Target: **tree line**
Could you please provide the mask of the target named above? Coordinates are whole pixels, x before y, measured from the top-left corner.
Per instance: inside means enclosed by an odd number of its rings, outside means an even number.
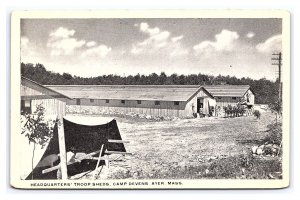
[[[114,74],[85,78],[87,77],[74,76],[68,73],[61,74],[46,70],[46,68],[41,64],[21,63],[21,75],[44,85],[217,85],[221,84],[238,85],[250,85],[255,94],[255,102],[261,104],[269,104],[278,100],[278,88],[279,84],[278,81],[271,81],[264,78],[257,80],[252,79],[248,77],[238,78],[234,76],[224,76],[220,75],[216,76],[201,74],[179,75],[175,73],[169,76],[162,72],[159,74],[153,73],[149,75],[141,75],[139,74],[126,76],[112,75]]]

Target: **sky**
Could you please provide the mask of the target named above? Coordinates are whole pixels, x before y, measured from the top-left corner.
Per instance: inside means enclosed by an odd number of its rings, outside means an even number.
[[[271,64],[272,53],[280,52],[282,47],[282,19],[266,19],[259,18],[253,19],[195,18],[182,18],[178,19],[172,18],[154,19],[148,18],[128,19],[124,18],[120,19],[21,19],[21,62],[28,63],[41,63],[50,71],[61,73],[69,73],[73,75],[84,77],[93,77],[101,75],[115,74],[123,76],[141,74],[145,75],[164,72],[168,75],[175,73],[187,75],[191,74],[226,75],[240,77],[249,77],[255,79],[266,78],[272,80],[276,79],[278,69]]]

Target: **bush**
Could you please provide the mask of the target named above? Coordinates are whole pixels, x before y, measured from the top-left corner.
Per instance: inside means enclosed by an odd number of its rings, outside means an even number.
[[[277,100],[278,101],[273,102],[268,105],[272,112],[274,112],[280,115],[282,114],[282,105],[281,101]]]
[[[274,124],[270,124],[267,126],[268,130],[267,132],[268,132],[267,136],[264,138],[264,142],[266,142],[272,144],[280,145],[282,141],[282,124],[280,123],[275,124],[274,122]]]
[[[261,114],[259,110],[255,110],[253,113],[254,116],[258,119],[260,119]]]

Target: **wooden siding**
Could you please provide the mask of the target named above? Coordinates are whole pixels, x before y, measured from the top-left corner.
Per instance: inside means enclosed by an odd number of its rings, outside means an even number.
[[[116,100],[114,99],[107,99],[110,103],[106,103],[106,99],[95,99],[91,103],[90,99],[80,99],[81,105],[76,105],[76,99],[72,100],[68,100],[67,105],[67,113],[87,113],[94,114],[113,113],[117,113],[126,114],[131,112],[136,113],[155,116],[159,116],[180,117],[180,118],[187,117],[192,117],[193,112],[192,105],[197,105],[197,98],[202,97],[209,98],[213,100],[213,98],[209,97],[201,90],[195,94],[193,98],[192,98],[187,101],[178,101],[179,105],[174,104],[175,101],[160,101],[160,105],[155,105],[155,101],[151,101],[141,100],[141,104],[138,104],[138,100],[125,100],[124,104],[122,101],[123,99]]]
[[[251,90],[248,90],[245,94],[244,96],[246,99],[248,94],[249,96],[249,102],[248,103],[252,105],[256,104],[255,103],[255,96]]]
[[[36,107],[41,104],[45,109],[45,115],[59,115],[64,116],[66,113],[66,99],[64,98],[55,98],[49,95],[49,93],[43,93],[43,90],[41,91],[36,90],[37,87],[31,88],[32,84],[29,84],[30,87],[24,86],[26,85],[21,85],[21,99],[24,100],[31,100],[31,111],[32,113],[36,111]],[[51,95],[55,95],[53,94],[51,93]]]
[[[255,97],[251,90],[249,90],[242,96],[244,97],[236,97],[236,99],[232,99],[232,97],[224,97],[222,96],[220,100],[218,96],[216,98],[215,96],[217,106],[221,106],[221,107],[230,105],[234,106],[238,105],[236,104],[242,100],[242,98],[247,99],[247,95],[249,95],[249,102],[247,102],[248,104],[253,105],[254,105],[255,101]]]
[[[205,98],[209,99],[209,102],[211,106],[214,106],[215,104],[215,99],[212,98],[206,95],[203,91],[199,91],[191,100],[187,102],[185,110],[185,115],[190,116],[194,113],[198,112],[197,111],[197,99],[199,98],[203,98],[203,99]]]
[[[66,107],[66,103],[60,100],[56,99],[35,99],[33,100],[32,101],[32,112],[34,112],[35,111],[37,106],[41,104],[45,109],[45,115],[56,115],[65,116],[66,112],[65,114]]]
[[[76,100],[70,100],[67,104],[73,106],[67,110],[71,111],[73,107],[78,112],[86,110],[86,111],[95,111],[94,115],[95,114],[100,113],[108,113],[106,112],[115,113],[122,113],[124,114],[132,112],[137,113],[155,116],[173,116],[182,117],[185,112],[185,108],[186,102],[179,102],[179,105],[174,105],[174,101],[160,101],[160,105],[155,105],[155,101],[141,101],[141,104],[137,104],[137,100],[125,100],[125,104],[121,103],[121,100],[113,100],[109,99],[109,103],[104,103],[107,101],[105,100],[94,99],[91,103],[89,99],[80,99],[81,105],[76,105]]]
[[[221,107],[222,109],[225,106],[231,105],[234,106],[239,102],[241,98],[237,97],[236,99],[232,99],[232,97],[221,97],[221,99],[218,98],[220,97],[215,97],[216,101],[216,105]]]
[[[146,101],[141,100],[141,104],[138,104],[137,100],[125,100],[125,103],[122,103],[122,99],[118,100],[113,99],[107,99],[108,100],[109,100],[109,103],[106,103],[106,99],[97,99],[92,99],[95,101],[91,102],[90,99],[80,99],[80,105],[90,106],[94,106],[113,107],[124,107],[143,108],[149,108],[168,109],[180,109],[184,110],[184,102],[179,102],[179,105],[174,105],[174,101],[160,101],[160,105],[155,105],[155,101]],[[76,105],[77,98],[73,100],[68,100],[67,103],[69,105]]]
[[[173,109],[166,109],[150,108],[146,108],[126,107],[115,107],[97,106],[93,106],[79,105],[81,106],[75,105],[67,105],[67,114],[78,113],[85,114],[83,113],[90,114],[125,114],[132,113],[148,115],[155,116],[159,116],[180,117],[187,117],[187,115],[185,115],[185,110]]]
[[[217,106],[221,107],[230,105],[234,106],[243,99],[243,98],[247,100],[247,95],[249,95],[249,100],[248,104],[253,105],[254,105],[255,101],[255,95],[251,89],[249,85],[214,85],[210,86],[205,86],[205,87],[208,91],[209,92],[213,94],[215,98]],[[233,97],[237,98],[235,99],[231,98]]]

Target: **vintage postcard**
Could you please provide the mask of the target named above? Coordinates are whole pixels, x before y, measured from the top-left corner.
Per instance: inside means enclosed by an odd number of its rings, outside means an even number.
[[[14,11],[11,16],[11,171],[11,187],[29,189],[193,189],[218,188],[283,188],[289,186],[290,82],[290,13],[280,10],[149,10],[138,11],[117,10],[100,11]]]

